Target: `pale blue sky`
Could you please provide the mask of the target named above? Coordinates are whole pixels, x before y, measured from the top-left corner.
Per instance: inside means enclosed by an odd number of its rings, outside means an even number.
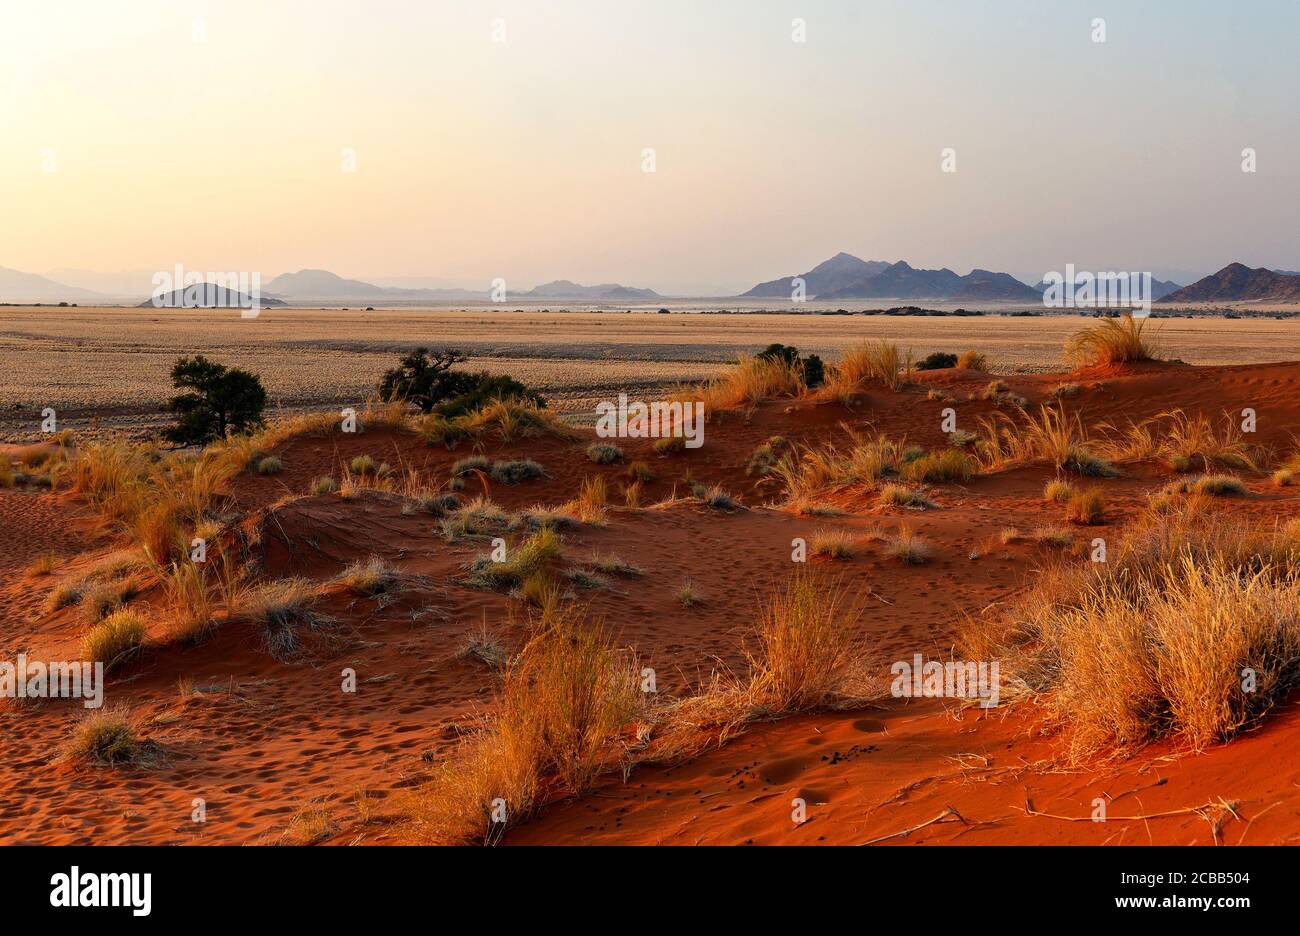
[[[0,265],[38,271],[55,267],[256,269],[272,273],[314,265],[352,276],[428,275],[477,286],[498,275],[519,286],[557,277],[645,285],[670,293],[726,292],[806,268],[839,250],[917,265],[1006,270],[1028,279],[1062,267],[1148,269],[1184,280],[1235,260],[1300,269],[1300,3],[1185,0],[898,0],[718,0],[461,2],[79,1],[0,6],[0,196],[8,223],[0,227]],[[1258,172],[1240,171],[1245,146],[1258,152]],[[956,150],[957,172],[939,172],[944,147]],[[342,149],[356,150],[357,172],[341,172]],[[657,172],[640,171],[645,147],[655,148]],[[807,42],[790,39],[795,17],[806,20]],[[1106,19],[1106,43],[1091,41],[1096,17]],[[497,17],[504,21],[505,42],[491,41]]]

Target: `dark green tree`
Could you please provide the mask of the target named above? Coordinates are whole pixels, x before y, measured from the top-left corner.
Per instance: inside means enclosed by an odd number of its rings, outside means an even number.
[[[404,400],[416,406],[423,412],[429,412],[439,403],[471,392],[479,381],[478,375],[452,370],[454,365],[465,360],[465,355],[457,349],[437,350],[431,353],[427,348],[420,348],[400,359],[399,366],[385,372],[378,385],[379,396],[384,401]]]
[[[170,372],[174,388],[186,391],[171,398],[164,406],[164,411],[178,415],[178,424],[163,431],[163,438],[181,445],[200,445],[260,426],[266,399],[265,391],[256,375],[241,369],[227,367],[200,355],[190,358],[179,358]]]

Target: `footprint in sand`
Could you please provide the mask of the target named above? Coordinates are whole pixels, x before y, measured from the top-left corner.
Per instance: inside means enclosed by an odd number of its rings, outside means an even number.
[[[777,784],[786,783],[798,776],[803,772],[806,766],[805,759],[798,757],[790,757],[769,762],[759,767],[758,772],[760,779],[766,783]]]

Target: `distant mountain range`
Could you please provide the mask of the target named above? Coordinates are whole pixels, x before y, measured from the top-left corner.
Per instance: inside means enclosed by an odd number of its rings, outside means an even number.
[[[162,309],[185,308],[219,308],[244,309],[251,308],[253,304],[251,298],[246,294],[214,283],[204,282],[189,285],[149,299],[139,304],[136,308],[155,308]],[[287,304],[279,299],[263,296],[258,301],[258,307],[282,307]]]
[[[946,268],[935,270],[913,268],[906,262],[867,261],[841,252],[800,275],[807,298],[825,301],[900,299],[979,303],[996,302],[1039,303],[1047,284],[1028,285],[1006,273],[975,269],[963,277]],[[486,302],[490,291],[428,286],[386,286],[343,277],[326,270],[306,269],[277,276],[263,288],[264,306],[279,305],[278,299],[305,302],[419,301],[429,300]],[[154,275],[143,272],[103,273],[70,269],[59,271],[77,286],[46,276],[0,267],[0,302],[69,303],[90,304],[133,299],[151,290],[143,280]],[[1300,272],[1248,267],[1236,262],[1184,288],[1171,281],[1152,280],[1153,300],[1168,303],[1223,303],[1250,301],[1300,303]],[[526,291],[508,293],[510,299],[631,302],[663,299],[655,290],[608,283],[587,286],[568,280],[555,280]],[[794,275],[762,282],[742,294],[742,298],[790,298],[794,291]],[[418,284],[419,277],[405,281]]]
[[[103,297],[99,294],[89,290],[66,285],[36,274],[0,267],[0,301],[17,302],[93,302]]]
[[[905,262],[865,261],[846,253],[840,253],[800,276],[807,297],[823,301],[887,298],[1040,302],[1043,294],[1008,274],[976,269],[963,277],[946,268],[938,270],[917,269]],[[741,296],[748,298],[791,298],[795,277],[784,277],[759,284]]]
[[[1253,269],[1235,261],[1216,273],[1162,297],[1159,301],[1170,303],[1178,302],[1187,303],[1249,301],[1300,302],[1300,274],[1257,268]]]
[[[280,274],[265,285],[265,290],[268,294],[296,300],[328,299],[333,300],[389,299],[400,300],[440,299],[445,300],[467,299],[486,300],[487,290],[475,291],[451,288],[410,288],[384,287],[360,280],[343,278],[329,271],[317,269],[305,269],[296,272]]]
[[[385,287],[359,280],[344,278],[325,270],[307,269],[292,273],[285,273],[271,280],[265,287],[266,293],[295,300],[326,299],[382,299],[403,300],[437,299],[450,300],[461,299],[488,300],[489,292],[486,288],[479,291],[451,288],[411,288]],[[536,287],[526,292],[507,294],[517,298],[625,300],[656,299],[660,296],[654,290],[625,287],[615,283],[585,286],[566,280],[556,280]]]
[[[860,282],[889,268],[892,264],[882,261],[865,261],[846,253],[841,252],[799,276],[804,280],[806,296],[819,297],[824,293],[833,292]],[[788,276],[758,284],[741,296],[747,298],[790,298],[794,288],[794,276]]]
[[[585,286],[566,280],[557,280],[540,285],[529,291],[517,295],[521,297],[536,298],[571,298],[617,300],[656,299],[661,296],[652,289],[628,287],[617,284],[604,284]]]
[[[1153,277],[1151,283],[1151,297],[1153,301],[1157,301],[1169,294],[1181,288],[1180,284],[1172,281],[1162,281]],[[1037,292],[1045,292],[1050,288],[1048,283],[1041,281],[1034,287]]]

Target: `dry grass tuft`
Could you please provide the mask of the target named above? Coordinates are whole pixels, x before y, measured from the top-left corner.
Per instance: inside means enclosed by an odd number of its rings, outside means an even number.
[[[867,384],[878,384],[894,391],[901,385],[905,357],[895,342],[878,339],[868,339],[847,348],[838,364],[831,368],[827,376],[823,393],[832,398],[846,400],[862,390]]]
[[[1066,503],[1065,514],[1065,519],[1069,522],[1082,525],[1095,525],[1103,523],[1105,508],[1103,495],[1096,488],[1075,492]]]
[[[1066,341],[1065,352],[1067,359],[1076,366],[1100,366],[1158,359],[1158,350],[1153,340],[1145,335],[1147,319],[1136,319],[1129,313],[1119,318],[1103,318],[1095,325],[1086,328],[1074,334]]]
[[[392,564],[377,556],[371,556],[364,560],[358,560],[350,564],[336,577],[335,581],[345,586],[355,594],[364,597],[374,597],[394,590],[400,579],[400,573]]]
[[[82,639],[82,655],[85,660],[103,663],[106,671],[125,661],[139,651],[144,642],[146,627],[143,618],[135,612],[123,609],[113,612],[91,628]]]
[[[917,534],[906,524],[900,526],[896,532],[885,537],[885,555],[898,559],[906,564],[919,565],[928,561],[933,550],[929,542]]]
[[[154,744],[141,739],[137,722],[124,708],[93,711],[78,722],[62,747],[62,756],[68,760],[99,765],[146,764],[154,752]]]
[[[981,352],[974,350],[969,350],[960,354],[957,360],[956,367],[960,369],[964,369],[981,372],[987,372],[988,368],[986,356]]]
[[[1165,736],[1176,736],[1195,749],[1232,737],[1252,725],[1290,690],[1300,672],[1300,528],[1252,531],[1239,520],[1187,506],[1164,515],[1147,515],[1105,563],[1056,570],[1041,576],[1038,584],[1004,611],[969,625],[963,639],[979,659],[1001,658],[1009,672],[1008,690],[1039,696],[1054,718],[1068,729],[1070,754],[1078,760],[1102,752],[1118,754]]]
[[[430,842],[495,842],[510,827],[528,819],[550,798],[586,792],[601,773],[616,765],[625,755],[624,731],[644,706],[633,659],[616,649],[601,624],[588,622],[579,610],[567,606],[535,623],[535,634],[504,669],[498,710],[450,757],[435,768],[431,781],[405,802],[419,839]]]
[[[809,551],[814,556],[836,559],[844,559],[853,558],[859,552],[857,538],[847,531],[834,529],[817,529],[808,540]]]

